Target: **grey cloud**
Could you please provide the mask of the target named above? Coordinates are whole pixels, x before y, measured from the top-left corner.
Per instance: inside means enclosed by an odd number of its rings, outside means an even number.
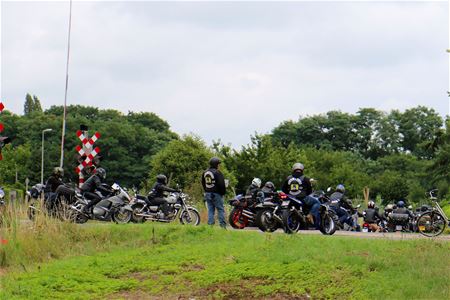
[[[195,132],[208,141],[220,139],[236,146],[248,143],[250,134],[269,131],[281,121],[309,114],[322,113],[332,109],[354,112],[360,107],[373,107],[381,109],[402,109],[421,104],[433,107],[443,115],[448,114],[448,56],[445,52],[448,34],[447,3],[240,3],[74,2],[74,11],[70,75],[69,102],[119,109],[124,112],[141,110],[154,111],[169,121],[175,131],[182,133]],[[39,95],[45,106],[62,103],[64,81],[67,26],[67,5],[63,3],[7,3],[3,4],[2,27],[2,99],[11,99],[7,106],[17,113],[21,112],[25,93],[31,92]]]

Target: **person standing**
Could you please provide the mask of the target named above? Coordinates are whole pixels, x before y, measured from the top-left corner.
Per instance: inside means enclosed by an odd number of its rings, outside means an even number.
[[[209,160],[210,168],[203,173],[202,178],[202,184],[205,194],[205,202],[207,203],[208,211],[208,225],[214,225],[215,221],[215,210],[217,210],[218,217],[220,226],[225,229],[226,227],[224,205],[223,195],[224,197],[226,190],[225,182],[223,174],[219,171],[219,167],[221,163],[220,158],[214,157]]]

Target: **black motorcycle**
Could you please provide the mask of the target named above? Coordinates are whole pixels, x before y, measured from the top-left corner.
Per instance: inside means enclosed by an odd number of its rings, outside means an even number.
[[[283,223],[283,228],[285,232],[289,234],[297,232],[301,228],[308,229],[312,225],[314,220],[307,218],[309,211],[305,210],[302,201],[290,195],[286,195],[287,197],[282,201],[281,206],[281,212]],[[321,204],[319,209],[320,219],[321,217],[319,230],[325,235],[331,235],[335,233],[336,229],[336,225],[334,220],[332,216],[328,205]]]
[[[200,214],[196,208],[187,204],[188,197],[189,196],[181,192],[170,193],[166,198],[169,207],[169,212],[166,216],[162,211],[160,205],[156,204],[152,205],[148,205],[146,201],[147,197],[140,195],[136,195],[131,204],[132,212],[131,221],[137,223],[142,223],[147,220],[152,221],[169,223],[174,221],[178,218],[181,224],[188,224],[196,226],[200,224]]]
[[[64,184],[59,186],[54,193],[44,193],[45,185],[41,184],[35,184],[27,193],[27,200],[29,204],[27,214],[30,220],[35,220],[37,213],[43,213],[48,216],[60,219],[64,221],[71,220],[71,206],[75,201],[76,190],[68,184]]]
[[[123,224],[131,221],[133,210],[130,204],[131,198],[127,192],[116,183],[111,186],[112,195],[109,196],[103,199],[94,206],[91,212],[84,212],[84,208],[91,200],[86,199],[77,193],[77,201],[71,207],[73,213],[72,216],[72,221],[79,223],[85,223],[90,219],[104,221],[112,221]]]
[[[255,206],[256,213],[255,218],[255,224],[261,231],[266,232],[273,232],[279,228],[283,228],[283,222],[281,212],[281,206],[282,200],[287,198],[287,195],[280,191],[275,193],[270,197],[265,198],[263,202],[259,203]]]

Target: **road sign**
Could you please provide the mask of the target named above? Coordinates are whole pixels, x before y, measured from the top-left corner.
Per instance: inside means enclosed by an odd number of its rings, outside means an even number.
[[[4,159],[3,158],[1,152],[3,146],[11,142],[11,139],[7,137],[0,136],[0,160]],[[1,101],[0,104],[0,113],[5,109],[4,105]],[[4,126],[1,122],[0,125],[0,133],[4,131]]]
[[[76,150],[80,156],[79,164],[75,170],[79,175],[79,184],[80,188],[84,182],[85,176],[84,171],[86,167],[91,166],[97,162],[93,159],[100,153],[100,147],[93,147],[94,143],[100,138],[100,133],[96,132],[90,139],[88,135],[87,126],[83,125],[79,127],[83,130],[77,130],[77,137],[81,140],[82,144],[81,146],[79,145],[76,146]]]

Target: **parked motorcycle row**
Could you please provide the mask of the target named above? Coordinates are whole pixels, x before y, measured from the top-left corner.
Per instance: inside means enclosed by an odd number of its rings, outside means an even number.
[[[360,217],[365,218],[365,212],[359,212],[360,204],[352,209],[347,209],[348,218],[344,222],[340,221],[335,208],[330,203],[330,199],[325,191],[316,191],[311,196],[321,201],[320,214],[321,221],[320,228],[321,234],[332,235],[338,230],[370,232],[378,231],[383,232],[418,232],[426,236],[437,236],[443,232],[449,221],[431,191],[430,200],[434,203],[433,207],[425,205],[407,214],[395,213],[396,205],[387,205],[375,225],[363,222],[362,227],[358,222]],[[272,232],[280,228],[287,233],[292,233],[302,230],[314,229],[314,220],[300,200],[280,191],[268,195],[263,193],[258,197],[239,195],[229,201],[232,209],[229,215],[229,222],[232,227],[238,229],[249,227],[256,227],[265,232]]]
[[[197,209],[188,203],[188,195],[182,192],[176,192],[168,194],[166,198],[169,206],[169,214],[164,214],[159,205],[148,205],[145,200],[145,196],[136,194],[132,196],[122,187],[116,183],[111,186],[103,184],[104,190],[108,190],[111,192],[96,192],[102,199],[88,212],[84,209],[90,201],[84,197],[77,188],[73,188],[67,185],[62,185],[57,188],[55,195],[44,194],[45,185],[39,184],[33,186],[31,190],[27,192],[27,196],[29,203],[28,212],[28,216],[31,220],[35,219],[37,213],[42,212],[48,215],[62,220],[75,222],[81,224],[89,220],[106,221],[111,221],[122,224],[130,222],[141,223],[149,221],[169,223],[179,220],[181,224],[185,224],[200,225],[200,215]]]

